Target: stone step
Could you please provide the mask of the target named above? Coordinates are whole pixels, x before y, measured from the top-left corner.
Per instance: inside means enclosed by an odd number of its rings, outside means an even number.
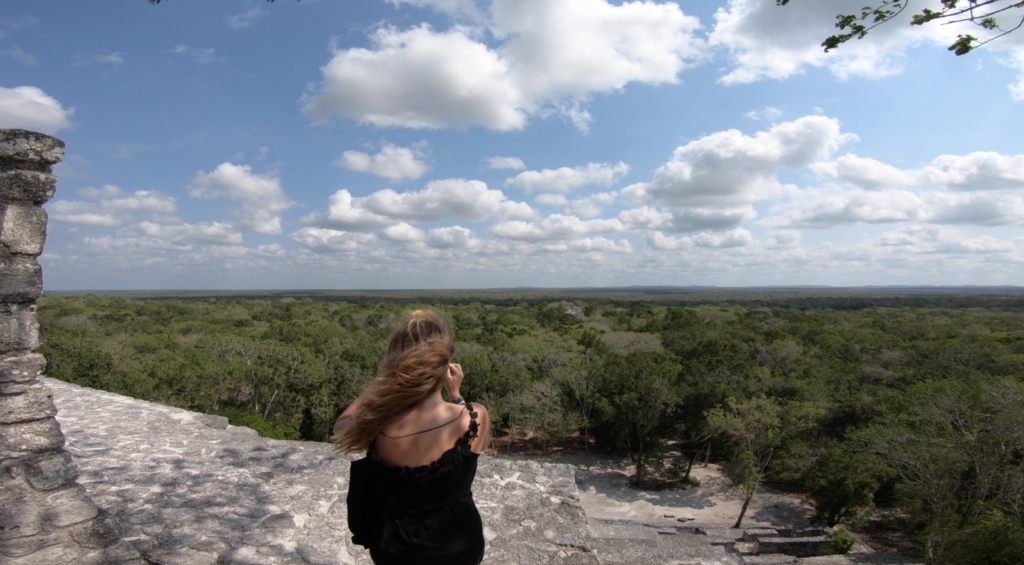
[[[672,543],[685,536],[664,536],[654,540],[646,539],[597,538],[590,541],[601,565],[740,565],[737,556],[727,553],[724,548],[703,544],[694,544],[687,540],[682,543]]]
[[[853,554],[810,557],[798,559],[796,563],[800,565],[924,565],[924,562],[907,556],[902,554],[892,553],[857,553]]]

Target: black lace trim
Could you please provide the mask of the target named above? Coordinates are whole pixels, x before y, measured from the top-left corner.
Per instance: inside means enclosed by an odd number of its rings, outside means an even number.
[[[451,471],[461,464],[469,457],[479,455],[471,451],[471,442],[478,437],[479,425],[477,421],[478,414],[471,403],[467,403],[466,407],[469,412],[471,419],[469,426],[465,434],[458,439],[453,447],[446,451],[436,460],[426,465],[414,467],[397,467],[387,466],[401,470],[402,475],[411,475],[417,478],[429,476],[443,472]],[[377,458],[371,446],[370,456],[386,466],[387,464]]]

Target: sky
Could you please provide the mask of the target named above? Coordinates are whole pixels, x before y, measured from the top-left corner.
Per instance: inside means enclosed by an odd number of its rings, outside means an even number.
[[[0,128],[23,128],[55,135],[67,144],[56,197],[45,205],[50,223],[42,264],[46,290],[241,289],[402,289],[664,285],[766,286],[771,285],[1021,285],[1024,269],[1024,30],[958,58],[945,49],[968,24],[908,26],[908,13],[827,54],[820,47],[839,13],[857,12],[865,0],[793,0],[783,8],[771,0],[363,0],[216,0],[90,0],[35,0],[8,4],[0,18]]]

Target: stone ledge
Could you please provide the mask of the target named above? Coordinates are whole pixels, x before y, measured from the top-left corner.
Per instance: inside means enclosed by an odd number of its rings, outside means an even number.
[[[4,305],[8,307],[10,303],[19,304],[25,307],[32,303],[41,296],[42,292],[42,273],[40,267],[33,257],[6,253],[0,253],[0,302],[8,303]]]
[[[15,203],[28,202],[40,205],[50,200],[55,194],[58,178],[54,175],[46,172],[19,170],[0,171],[0,203]]]
[[[62,160],[64,156],[65,146],[64,142],[51,136],[31,131],[20,129],[0,129],[0,165],[7,163],[24,163],[34,167],[44,166],[48,168]]]
[[[43,384],[37,383],[30,386],[25,393],[11,396],[0,396],[0,424],[14,424],[52,418],[56,413],[52,398],[52,394],[49,388]]]
[[[36,205],[24,203],[14,203],[10,204],[0,204],[0,242],[11,254],[20,254],[35,257],[42,253],[46,237],[47,215],[46,211]]]

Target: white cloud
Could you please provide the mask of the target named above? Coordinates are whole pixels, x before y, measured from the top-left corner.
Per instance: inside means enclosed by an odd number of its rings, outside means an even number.
[[[590,163],[584,166],[572,168],[564,167],[557,169],[544,169],[540,171],[526,171],[506,180],[505,185],[523,188],[528,194],[536,190],[565,193],[575,188],[589,185],[610,186],[619,180],[630,171],[629,165],[621,162],[614,165],[606,163]]]
[[[429,231],[427,238],[427,244],[431,247],[439,249],[462,248],[467,248],[477,246],[480,242],[471,230],[458,226],[436,228]]]
[[[802,235],[799,231],[793,230],[780,230],[772,233],[767,243],[769,246],[778,247],[789,247],[797,245],[800,242]]]
[[[817,163],[810,166],[814,171],[827,178],[844,181],[865,189],[872,190],[887,188],[898,188],[912,186],[918,183],[916,175],[870,158],[861,158],[851,154],[840,157],[834,161]]]
[[[334,164],[341,167],[358,172],[368,173],[397,182],[419,178],[429,170],[426,163],[417,159],[419,152],[409,148],[400,147],[389,143],[384,145],[378,153],[374,155],[356,151],[346,151]]]
[[[887,232],[878,238],[876,245],[887,247],[900,247],[911,253],[936,254],[977,254],[1006,253],[1014,251],[1014,246],[1011,242],[987,236],[972,238],[966,236],[958,230],[933,226],[912,226],[895,231]]]
[[[557,206],[565,206],[569,204],[569,200],[562,194],[544,193],[535,197],[534,201],[541,204]]]
[[[78,194],[91,202],[68,200],[55,200],[46,205],[50,220],[55,222],[79,225],[103,227],[118,227],[132,220],[135,213],[148,213],[165,216],[177,212],[175,199],[165,194],[153,191],[139,191],[129,194],[112,185],[105,185],[98,189],[91,187],[78,190]]]
[[[752,245],[754,241],[749,231],[741,228],[737,228],[728,232],[715,234],[702,233],[692,237],[671,237],[657,231],[648,234],[647,241],[653,248],[661,250],[672,250],[687,249],[695,247],[718,248],[734,248]]]
[[[280,185],[280,179],[270,173],[262,175],[252,173],[249,165],[235,165],[226,161],[210,173],[198,172],[188,189],[189,195],[195,198],[222,200],[241,202],[241,207],[231,211],[238,219],[237,225],[242,228],[266,235],[281,234],[281,213],[296,204],[286,197]]]
[[[616,219],[581,220],[577,217],[555,214],[535,222],[513,221],[497,223],[489,228],[488,232],[492,235],[503,238],[521,241],[535,242],[579,239],[588,235],[616,233],[624,231],[624,227],[620,221]]]
[[[863,5],[862,0],[834,0],[827,2],[800,2],[781,7],[773,0],[730,0],[727,8],[720,8],[715,15],[716,24],[709,38],[710,44],[728,49],[733,69],[720,79],[725,84],[747,83],[765,79],[783,79],[803,72],[806,67],[826,67],[839,78],[853,76],[880,77],[899,72],[904,50],[923,38],[931,31],[907,25],[911,10],[895,20],[873,30],[869,41],[852,41],[829,53],[824,53],[821,42],[834,31],[836,14],[860,13]]]
[[[184,223],[176,225],[159,224],[147,221],[143,221],[136,225],[118,230],[116,236],[120,238],[151,238],[177,246],[188,246],[200,243],[241,244],[243,240],[242,234],[229,224],[218,222],[203,222],[195,224]]]
[[[872,30],[866,40],[853,40],[826,54],[821,43],[828,36],[839,31],[834,28],[838,14],[859,14],[865,4],[860,0],[831,0],[827,2],[793,2],[787,7],[777,6],[775,0],[729,0],[727,7],[719,8],[715,16],[715,26],[709,37],[709,43],[727,50],[731,63],[728,72],[719,80],[726,84],[741,84],[766,79],[784,79],[812,68],[826,68],[840,80],[855,76],[877,78],[901,72],[907,50],[923,42],[946,48],[961,34],[979,35],[979,29],[970,22],[935,24],[916,26],[909,25],[911,16],[926,8],[937,10],[942,8],[936,0],[915,3],[891,21]],[[984,49],[1009,53],[1008,66],[1024,70],[1024,47],[1014,35],[985,45]],[[1017,83],[1009,86],[1011,94],[1016,101],[1024,101],[1024,73]]]
[[[560,112],[584,130],[591,116],[582,106],[593,93],[618,90],[633,81],[655,84],[677,82],[677,74],[690,62],[703,57],[703,43],[693,34],[699,27],[698,19],[684,15],[676,3],[632,2],[614,6],[605,0],[494,0],[489,29],[502,45],[492,49],[471,36],[480,32],[457,28],[438,33],[425,24],[405,30],[385,26],[371,33],[372,49],[355,48],[335,51],[332,59],[322,70],[324,77],[318,92],[305,95],[304,112],[319,124],[333,114],[376,125],[418,128],[466,127],[474,124],[501,131],[523,129],[529,116]],[[458,4],[434,1],[435,6]]]
[[[232,16],[228,19],[228,26],[235,29],[243,29],[249,27],[258,20],[268,15],[268,12],[260,6],[256,6],[251,9],[243,13]]]
[[[621,192],[638,204],[651,203],[670,206],[734,206],[768,198],[780,193],[782,188],[776,177],[781,168],[800,169],[824,159],[853,137],[841,133],[838,120],[817,116],[807,116],[791,122],[780,123],[751,137],[734,130],[715,133],[676,149],[671,160],[656,171],[652,182],[633,184]]]
[[[27,53],[17,46],[5,49],[0,49],[0,56],[10,57],[11,58],[22,62],[27,65],[35,65],[37,62],[36,58],[31,54]]]
[[[395,224],[395,220],[374,213],[362,208],[366,198],[354,198],[348,190],[342,188],[330,197],[327,215],[312,214],[303,219],[303,223],[325,226],[332,226],[349,230],[366,231],[384,227]]]
[[[200,64],[210,64],[216,60],[214,48],[199,48],[186,45],[179,45],[167,52],[176,54],[192,58],[195,63]]]
[[[386,239],[397,242],[412,243],[424,241],[427,237],[425,232],[408,224],[403,222],[389,227],[382,230],[382,234]]]
[[[398,193],[390,189],[381,190],[366,197],[354,197],[345,189],[340,190],[331,197],[327,215],[312,214],[304,219],[304,223],[360,231],[371,230],[396,224],[402,221],[413,222],[435,222],[447,219],[460,219],[472,221],[482,221],[495,216],[504,218],[517,217],[532,217],[535,213],[528,205],[509,201],[500,190],[488,189],[485,183],[475,180],[448,179],[429,182],[423,190]]]
[[[488,159],[488,168],[495,169],[503,169],[522,170],[526,168],[525,164],[519,157],[504,157],[496,156]]]
[[[921,170],[922,183],[940,185],[950,190],[965,191],[976,191],[1014,189],[1024,189],[1024,155],[1006,156],[992,152],[976,152],[965,155],[943,155],[934,159],[932,163]]]
[[[43,132],[51,135],[63,129],[71,128],[70,116],[74,113],[74,108],[64,109],[60,102],[44,93],[40,88],[29,86],[22,86],[13,88],[0,87],[0,128],[18,128]]]
[[[645,206],[621,212],[619,216],[620,220],[634,229],[645,230],[657,230],[678,233],[708,230],[728,230],[754,219],[757,214],[750,205],[732,208],[660,208]]]
[[[925,222],[935,224],[951,224],[991,226],[1024,224],[1024,195],[1010,192],[956,193],[929,191],[920,194],[905,190],[874,191],[846,190],[835,187],[812,188],[792,195],[789,202],[771,207],[772,215],[759,223],[776,227],[791,226],[824,229],[855,223],[877,224],[907,222]]]
[[[370,245],[378,241],[377,236],[371,233],[356,233],[316,227],[305,227],[289,235],[290,239],[300,245],[318,253],[352,252],[366,249]]]

